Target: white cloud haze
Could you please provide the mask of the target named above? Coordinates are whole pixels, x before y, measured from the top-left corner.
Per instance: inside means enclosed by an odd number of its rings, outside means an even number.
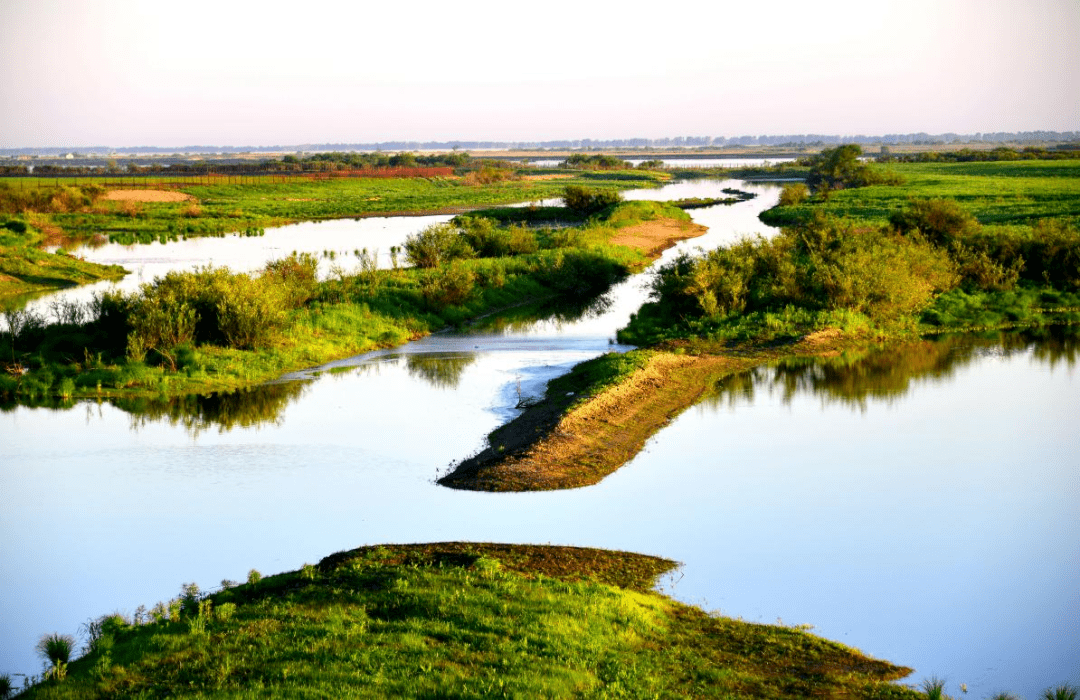
[[[0,25],[6,29],[0,53],[0,147],[107,145],[253,145],[402,140],[527,140],[798,133],[857,134],[1080,130],[1080,4],[1076,0],[844,2],[707,3],[675,1],[632,9],[629,3],[554,0],[536,5],[483,1],[388,3],[190,1],[166,3],[125,0],[0,0]]]

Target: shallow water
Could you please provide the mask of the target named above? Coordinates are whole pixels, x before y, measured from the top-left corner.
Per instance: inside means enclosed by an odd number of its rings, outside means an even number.
[[[227,267],[237,272],[259,271],[269,261],[283,258],[294,252],[315,254],[319,259],[319,274],[324,279],[339,269],[349,274],[360,267],[356,251],[367,249],[372,254],[377,254],[380,268],[391,267],[390,247],[402,245],[406,237],[434,224],[450,221],[451,215],[408,216],[374,217],[305,222],[267,229],[264,235],[255,237],[233,234],[222,237],[195,237],[176,242],[126,245],[112,243],[96,246],[84,246],[70,250],[72,254],[96,263],[121,265],[132,273],[122,279],[105,281],[37,296],[25,304],[24,308],[50,318],[50,304],[59,301],[88,302],[96,294],[110,290],[134,292],[143,284],[176,270],[190,270],[204,266]]]
[[[1080,402],[1075,345],[1064,341],[926,344],[844,366],[789,367],[731,380],[656,436],[639,457],[594,488],[538,494],[477,494],[438,488],[433,479],[453,462],[481,447],[486,433],[509,418],[520,401],[539,394],[548,378],[611,348],[610,338],[647,295],[640,275],[614,288],[609,303],[542,323],[495,322],[468,334],[439,334],[398,349],[331,364],[313,380],[276,384],[232,397],[194,397],[179,405],[147,406],[82,403],[66,410],[15,408],[0,415],[0,591],[0,671],[37,671],[31,648],[44,631],[72,632],[89,617],[170,598],[189,580],[211,589],[223,578],[242,580],[250,568],[277,573],[362,544],[463,540],[598,546],[662,555],[685,562],[669,591],[682,600],[758,622],[812,623],[820,634],[953,683],[967,683],[973,698],[1006,689],[1032,698],[1045,686],[1076,678],[1080,605],[1076,591],[1080,445],[1073,426]],[[757,201],[692,212],[699,221],[712,217],[710,233],[666,253],[768,231],[755,214],[775,201],[776,190],[761,187]],[[657,196],[699,196],[678,189]]]
[[[664,167],[681,168],[737,168],[766,166],[792,162],[796,159],[790,157],[766,158],[673,158],[666,157],[657,159],[634,158],[623,158],[629,163],[635,167],[648,160],[661,160]],[[531,161],[530,165],[541,168],[552,168],[559,167],[566,159],[544,159]]]

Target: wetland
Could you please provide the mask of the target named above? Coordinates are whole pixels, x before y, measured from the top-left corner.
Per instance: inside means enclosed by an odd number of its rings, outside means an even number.
[[[39,400],[40,406],[7,404],[2,415],[5,508],[4,587],[4,667],[30,668],[33,642],[46,629],[69,629],[85,617],[173,596],[181,580],[212,589],[222,577],[242,579],[245,570],[283,571],[359,545],[453,541],[547,543],[641,552],[682,562],[661,588],[679,600],[752,622],[813,625],[816,633],[916,670],[906,683],[938,675],[984,696],[1002,689],[1033,696],[1051,683],[1069,680],[1080,651],[1069,635],[1080,615],[1068,586],[1080,573],[1067,545],[1080,531],[1074,508],[1080,446],[1069,425],[1080,404],[1074,335],[1054,325],[1036,331],[883,341],[878,335],[819,347],[798,359],[782,348],[708,378],[691,409],[686,401],[666,412],[641,447],[628,451],[618,470],[586,488],[538,493],[476,493],[437,486],[453,465],[488,446],[488,435],[542,401],[551,382],[589,359],[634,350],[617,336],[650,297],[655,270],[687,254],[778,232],[757,218],[779,198],[778,186],[730,180],[698,180],[625,193],[625,198],[717,198],[732,187],[758,195],[739,204],[692,209],[691,218],[708,232],[663,251],[651,271],[629,276],[590,304],[523,307],[398,346],[355,355],[234,392]],[[263,237],[236,240],[257,248]],[[1006,607],[1023,614],[986,615]]]

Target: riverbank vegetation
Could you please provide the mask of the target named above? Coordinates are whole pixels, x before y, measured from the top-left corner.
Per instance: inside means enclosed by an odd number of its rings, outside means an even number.
[[[569,547],[447,543],[366,547],[333,555],[297,571],[266,577],[253,570],[244,584],[223,583],[223,589],[207,596],[193,584],[183,586],[180,597],[129,618],[113,613],[86,624],[86,652],[79,658],[51,665],[46,677],[19,696],[24,698],[193,697],[614,697],[636,698],[675,697],[808,698],[812,697],[917,698],[922,695],[892,682],[911,670],[867,657],[857,651],[791,627],[753,624],[705,613],[652,591],[653,582],[675,562],[636,554]]]
[[[525,176],[501,163],[477,162],[477,167],[446,176],[405,178],[349,177],[318,179],[312,177],[258,176],[209,176],[189,182],[175,176],[142,176],[132,179],[131,189],[107,191],[98,179],[0,178],[0,226],[25,228],[31,235],[16,239],[7,236],[0,245],[0,298],[119,275],[116,270],[39,250],[42,246],[72,247],[97,241],[136,244],[164,243],[198,236],[257,235],[267,228],[302,221],[334,218],[425,213],[461,213],[472,209],[562,196],[566,185],[586,186],[594,191],[615,192],[628,186],[647,187],[670,176],[659,173],[575,172],[560,180]]]
[[[797,197],[763,215],[764,219],[788,223],[773,239],[754,239],[699,255],[682,257],[663,268],[654,282],[653,303],[644,307],[620,337],[625,341],[646,345],[673,338],[707,338],[715,341],[792,339],[827,327],[839,327],[849,335],[881,337],[951,330],[1080,322],[1080,172],[1071,163],[1016,162],[903,167],[904,185],[858,186],[863,177],[855,175],[842,190],[826,178],[813,198]],[[931,187],[925,168],[952,170],[951,186]],[[960,198],[921,196],[939,190]]]
[[[574,228],[532,228],[516,223],[502,225],[483,217],[459,217],[453,225],[436,225],[409,238],[400,256],[415,266],[377,269],[373,253],[360,252],[360,271],[353,275],[339,273],[324,281],[316,280],[316,261],[311,255],[295,255],[268,264],[260,274],[239,274],[218,267],[171,273],[143,286],[134,294],[105,293],[89,305],[55,304],[53,323],[26,311],[5,311],[8,330],[0,335],[0,351],[6,371],[0,378],[0,392],[10,398],[104,396],[142,394],[172,395],[239,387],[376,348],[389,346],[523,302],[557,298],[589,299],[644,262],[670,238],[698,234],[683,211],[660,203],[632,202],[608,207]],[[639,236],[641,227],[661,227],[662,240]]]
[[[656,272],[651,298],[618,334],[619,341],[644,347],[626,355],[608,355],[585,363],[568,376],[572,389],[554,381],[547,397],[489,436],[489,448],[461,463],[439,482],[459,489],[528,490],[577,487],[595,483],[625,463],[671,418],[709,392],[717,381],[738,371],[783,357],[858,352],[872,344],[915,339],[928,334],[1010,328],[1039,328],[1080,322],[1080,174],[1074,161],[1025,161],[866,166],[854,151],[824,153],[808,168],[820,167],[813,192],[801,182],[791,186],[780,204],[760,218],[784,226],[775,237],[749,239],[711,251],[682,255]]]

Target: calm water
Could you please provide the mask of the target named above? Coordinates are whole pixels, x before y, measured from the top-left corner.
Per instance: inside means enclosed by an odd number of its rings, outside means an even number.
[[[627,162],[636,167],[646,160],[661,160],[665,167],[682,168],[737,168],[773,165],[790,162],[794,162],[795,158],[784,157],[774,158],[677,158],[664,157],[655,159],[637,158],[624,158]],[[563,163],[566,159],[546,159],[530,161],[530,165],[542,168],[552,168],[557,167]]]
[[[291,569],[342,549],[377,543],[459,540],[568,544],[615,548],[662,555],[685,562],[669,589],[678,598],[753,621],[814,624],[818,633],[929,674],[968,684],[972,698],[1007,689],[1032,698],[1048,684],[1080,680],[1080,617],[1077,498],[1080,445],[1074,426],[1080,404],[1075,339],[929,342],[856,362],[776,368],[731,380],[656,436],[638,458],[594,488],[535,494],[471,494],[434,486],[435,475],[482,445],[485,434],[511,416],[518,401],[541,392],[545,380],[602,351],[646,295],[639,276],[619,285],[607,302],[540,323],[496,322],[471,334],[441,334],[399,349],[344,361],[310,381],[280,383],[240,395],[189,399],[166,405],[79,404],[67,410],[15,408],[0,415],[0,671],[37,671],[31,647],[44,631],[74,632],[86,618],[173,597],[185,581],[210,589],[222,579],[243,579],[250,567],[268,573]],[[769,232],[755,214],[775,201],[776,191],[761,187],[758,200],[694,213],[712,227],[707,237],[682,244],[712,246],[750,232]]]
[[[161,243],[125,245],[111,243],[95,247],[88,246],[72,249],[71,253],[96,263],[121,265],[132,273],[120,280],[109,280],[40,296],[25,304],[25,308],[50,318],[49,305],[58,300],[88,302],[95,294],[108,290],[135,291],[143,284],[174,270],[188,270],[207,265],[226,267],[238,272],[258,271],[269,261],[286,257],[293,252],[316,254],[320,260],[319,273],[324,279],[338,269],[351,273],[360,266],[355,252],[367,248],[371,254],[378,253],[380,267],[390,268],[390,247],[401,245],[407,236],[434,224],[448,221],[454,217],[447,215],[374,217],[301,223],[268,229],[263,236],[196,237],[166,244]]]

